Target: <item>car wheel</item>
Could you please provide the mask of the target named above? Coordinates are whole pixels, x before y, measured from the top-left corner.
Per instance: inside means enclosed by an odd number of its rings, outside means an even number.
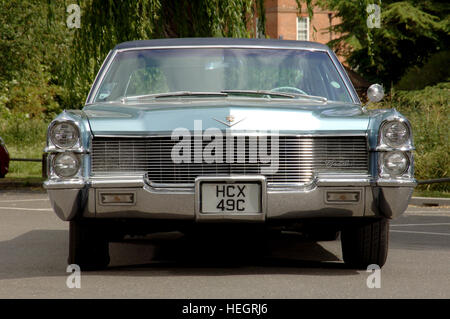
[[[103,233],[99,224],[89,221],[76,220],[70,222],[69,249],[69,254],[68,263],[78,265],[82,271],[85,270],[97,270],[106,268],[110,262],[109,251],[109,243],[106,234]]]
[[[389,233],[389,221],[385,218],[380,220],[363,222],[359,224],[344,228],[341,233],[341,240],[343,259],[345,263],[354,268],[363,269],[367,269],[368,265],[375,264],[381,267],[385,264],[387,258]]]

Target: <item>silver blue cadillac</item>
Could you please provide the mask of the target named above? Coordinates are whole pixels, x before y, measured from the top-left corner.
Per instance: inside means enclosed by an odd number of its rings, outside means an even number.
[[[388,250],[389,220],[404,213],[416,183],[413,173],[413,145],[411,127],[407,119],[394,109],[368,110],[361,103],[344,69],[334,54],[327,46],[311,42],[248,39],[171,39],[127,42],[117,45],[107,56],[95,80],[82,110],[65,110],[49,125],[46,152],[48,156],[48,179],[45,183],[54,211],[62,220],[70,222],[69,264],[79,264],[83,270],[103,268],[109,264],[109,242],[130,235],[142,235],[162,231],[187,231],[219,227],[231,234],[237,226],[251,231],[256,228],[298,231],[318,240],[336,240],[340,232],[344,262],[351,267],[364,268],[371,264],[384,265]],[[382,86],[374,85],[367,90],[370,102],[379,101],[383,95]]]

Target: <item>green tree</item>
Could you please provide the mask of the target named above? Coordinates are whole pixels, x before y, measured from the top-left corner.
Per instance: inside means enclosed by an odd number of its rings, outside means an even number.
[[[61,19],[48,23],[47,18],[47,0],[0,0],[0,56],[1,60],[0,67],[0,114],[5,118],[11,113],[22,113],[29,117],[42,116],[43,112],[58,112],[60,102],[64,94],[60,79],[64,71],[71,39]],[[53,8],[62,8],[61,3],[50,3]]]
[[[118,43],[131,40],[182,37],[253,37],[253,17],[256,11],[261,18],[264,9],[263,0],[125,0],[121,1],[107,0],[86,0],[81,3],[82,17],[80,28],[74,31],[72,54],[72,69],[66,75],[67,84],[72,90],[71,100],[73,104],[80,103],[87,93],[95,75],[108,52]]]
[[[383,1],[365,0],[356,1],[334,0],[317,0],[320,5],[337,12],[335,16],[341,19],[341,23],[331,28],[332,31],[342,35],[328,44],[339,53],[345,56],[350,66],[371,81],[381,81],[388,87],[399,80],[402,75],[412,66],[421,66],[433,53],[448,49],[450,26],[450,6],[446,0],[421,1],[415,0],[396,1],[388,0]],[[366,22],[370,12],[366,11],[367,5],[374,2],[381,7],[381,28],[369,28]]]

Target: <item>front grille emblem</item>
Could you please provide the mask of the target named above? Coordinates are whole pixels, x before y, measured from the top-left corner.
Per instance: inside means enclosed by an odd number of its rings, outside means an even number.
[[[225,118],[226,122],[224,121],[219,120],[215,118],[212,119],[214,120],[229,127],[231,127],[243,121],[245,118],[242,119],[236,122],[235,121],[235,117],[236,116],[230,115]]]

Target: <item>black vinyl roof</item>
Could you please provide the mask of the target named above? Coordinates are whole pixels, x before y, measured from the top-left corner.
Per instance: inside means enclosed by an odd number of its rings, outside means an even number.
[[[251,39],[229,38],[170,38],[168,39],[140,40],[125,42],[119,44],[113,49],[123,49],[143,47],[174,46],[204,46],[213,45],[236,46],[259,46],[276,47],[299,48],[309,49],[330,50],[327,46],[316,42],[285,40],[263,39]]]

